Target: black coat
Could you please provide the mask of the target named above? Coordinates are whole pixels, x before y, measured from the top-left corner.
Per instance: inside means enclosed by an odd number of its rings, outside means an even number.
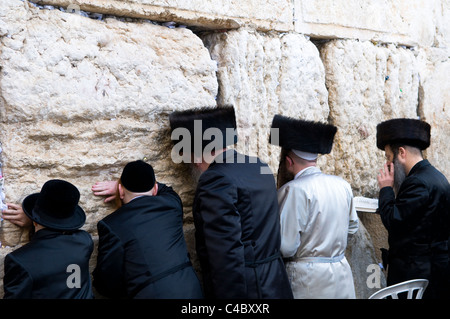
[[[196,247],[202,270],[205,294],[209,298],[292,298],[292,293],[283,262],[280,255],[280,228],[276,187],[274,178],[268,166],[256,158],[244,156],[230,149],[217,157],[200,177],[194,201],[193,213],[196,230]]]
[[[30,242],[7,255],[4,262],[4,299],[89,299],[93,297],[89,268],[89,260],[93,250],[93,242],[90,234],[82,230],[71,232],[62,232],[45,228],[36,232]]]
[[[413,167],[402,184],[396,198],[392,187],[381,188],[379,196],[379,207],[378,212],[381,216],[382,221],[388,231],[389,252],[388,284],[389,285],[412,279],[429,279],[430,283],[425,292],[424,298],[429,297],[444,297],[449,283],[448,252],[448,242],[450,234],[450,186],[444,175],[437,170],[426,160],[422,160]]]
[[[144,196],[134,199],[103,219],[98,223],[99,243],[98,250],[97,265],[93,273],[93,284],[99,293],[109,298],[161,298],[168,299],[203,298],[201,286],[197,276],[190,262],[183,231],[183,214],[181,200],[171,187],[158,183],[159,189],[156,196]]]

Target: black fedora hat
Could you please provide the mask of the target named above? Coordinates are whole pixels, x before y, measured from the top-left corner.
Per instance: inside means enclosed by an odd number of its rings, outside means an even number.
[[[74,185],[66,181],[55,179],[47,181],[43,186],[40,193],[35,193],[28,196],[23,201],[22,206],[25,213],[31,220],[45,227],[57,230],[75,230],[84,225],[86,218],[84,210],[78,204],[80,193]]]

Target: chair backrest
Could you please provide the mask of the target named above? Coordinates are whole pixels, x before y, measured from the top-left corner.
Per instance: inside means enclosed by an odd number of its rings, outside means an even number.
[[[389,297],[393,299],[399,299],[397,294],[404,292],[408,292],[407,299],[417,299],[421,299],[429,281],[425,279],[417,279],[413,280],[410,280],[386,287],[378,291],[371,295],[368,299],[383,299]],[[414,291],[418,289],[417,293],[414,298]]]

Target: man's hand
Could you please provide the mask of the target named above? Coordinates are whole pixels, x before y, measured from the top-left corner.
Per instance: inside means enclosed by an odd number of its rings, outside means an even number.
[[[107,202],[113,201],[116,197],[117,193],[118,182],[116,181],[104,181],[102,182],[98,182],[93,185],[91,189],[94,193],[94,195],[99,196],[106,196],[108,197],[104,200],[105,204]]]
[[[20,227],[30,227],[32,224],[32,222],[24,212],[21,206],[16,204],[8,203],[7,204],[8,208],[2,211],[2,216],[4,220],[7,220],[12,223]]]
[[[389,163],[389,165],[385,162],[384,167],[384,168],[380,170],[377,177],[378,183],[380,189],[386,187],[393,187],[394,185],[394,167],[393,163]]]

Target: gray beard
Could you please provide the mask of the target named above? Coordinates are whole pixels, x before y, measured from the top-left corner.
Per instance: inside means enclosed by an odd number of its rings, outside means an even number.
[[[398,162],[398,158],[395,158],[393,164],[394,162],[394,191],[397,196],[398,193],[400,188],[406,177],[406,171],[404,167],[401,163]]]

